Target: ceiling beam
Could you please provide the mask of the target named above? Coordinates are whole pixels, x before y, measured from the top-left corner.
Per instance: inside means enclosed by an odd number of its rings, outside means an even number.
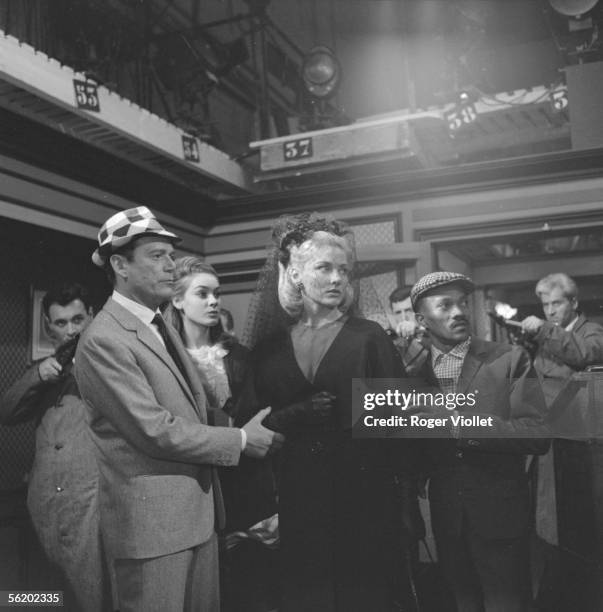
[[[109,135],[113,134],[117,137],[115,146],[124,149],[122,140],[126,139],[130,146],[127,154],[130,159],[139,161],[152,153],[170,161],[192,177],[196,174],[236,189],[241,193],[250,192],[252,184],[243,167],[226,154],[206,143],[197,140],[200,161],[189,161],[184,159],[183,142],[184,131],[102,86],[97,87],[99,107],[97,112],[78,108],[74,88],[74,79],[86,81],[85,75],[78,73],[11,36],[7,36],[0,30],[0,79],[16,87],[20,97],[30,96],[40,109],[36,114],[39,121],[45,122],[46,114],[61,109],[68,110],[77,125],[103,128]],[[95,145],[96,136],[90,138],[90,144]],[[60,125],[53,121],[51,126],[60,129]],[[86,139],[86,132],[81,130],[80,137]],[[24,101],[21,105],[26,111],[29,107]],[[153,163],[149,162],[146,166],[153,171]],[[105,141],[104,148],[112,146]],[[19,109],[13,104],[12,110]],[[47,104],[39,104],[37,99]]]

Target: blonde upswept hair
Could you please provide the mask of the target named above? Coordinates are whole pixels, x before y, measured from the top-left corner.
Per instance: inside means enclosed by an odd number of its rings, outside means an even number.
[[[299,244],[292,243],[287,246],[288,254],[287,263],[279,262],[278,296],[281,306],[292,318],[297,319],[301,317],[304,307],[301,287],[292,280],[290,273],[291,268],[301,269],[318,248],[328,246],[340,248],[344,251],[351,267],[354,261],[354,251],[350,240],[344,235],[337,235],[326,231],[320,230],[315,232],[308,238]],[[352,285],[348,282],[342,302],[337,306],[342,312],[346,312],[354,302],[354,293]]]

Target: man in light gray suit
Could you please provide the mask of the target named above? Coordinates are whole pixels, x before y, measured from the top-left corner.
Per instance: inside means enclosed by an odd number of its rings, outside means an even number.
[[[207,426],[206,399],[198,375],[176,333],[162,319],[157,307],[172,297],[174,244],[179,238],[163,228],[146,206],[119,212],[104,223],[99,233],[99,246],[92,258],[94,263],[105,268],[113,281],[114,293],[80,340],[75,359],[75,374],[83,398],[91,411],[91,428],[100,473],[99,490],[101,531],[114,565],[120,612],[189,610],[215,612],[219,610],[218,565],[215,526],[223,520],[223,505],[215,466],[237,465],[241,452],[259,458],[282,443],[282,437],[260,425],[269,408],[262,411],[241,429]]]

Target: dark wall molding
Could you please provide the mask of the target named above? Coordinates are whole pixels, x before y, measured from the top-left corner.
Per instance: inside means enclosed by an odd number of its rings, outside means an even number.
[[[305,210],[333,210],[381,204],[396,201],[400,202],[461,194],[530,186],[603,177],[603,148],[582,151],[571,151],[437,169],[413,171],[315,186],[288,191],[250,196],[222,201],[216,206],[215,223],[222,223],[275,217],[280,214]]]

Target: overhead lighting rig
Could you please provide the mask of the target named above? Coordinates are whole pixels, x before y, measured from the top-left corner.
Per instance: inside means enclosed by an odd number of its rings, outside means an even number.
[[[545,9],[548,24],[554,41],[559,51],[564,54],[568,65],[600,60],[602,47],[599,35],[603,18],[598,0],[547,0],[554,12]]]

